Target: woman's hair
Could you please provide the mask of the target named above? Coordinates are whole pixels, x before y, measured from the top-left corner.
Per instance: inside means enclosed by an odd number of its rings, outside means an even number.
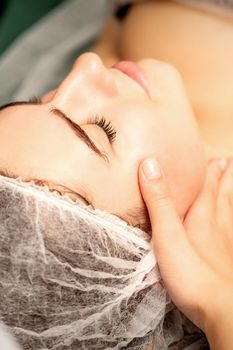
[[[147,233],[151,233],[151,226],[149,217],[148,212],[145,206],[143,207],[137,207],[129,208],[124,215],[120,215],[116,214],[119,218],[127,222],[130,226],[138,228]],[[29,178],[23,181],[26,182],[31,182],[39,186],[44,187],[46,186],[49,190],[54,191],[61,195],[68,194],[72,194],[70,193],[76,194],[74,191],[65,186],[58,183],[54,183],[45,179]],[[0,166],[0,175],[10,178],[15,179],[20,178],[20,174],[13,173],[10,169],[4,168]]]

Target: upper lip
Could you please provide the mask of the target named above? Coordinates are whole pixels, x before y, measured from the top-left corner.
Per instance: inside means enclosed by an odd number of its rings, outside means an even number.
[[[141,66],[134,62],[128,61],[120,61],[112,66],[112,68],[114,68],[120,71],[128,76],[141,86],[148,96],[150,97],[149,91],[148,88],[148,82],[146,78],[145,74]]]

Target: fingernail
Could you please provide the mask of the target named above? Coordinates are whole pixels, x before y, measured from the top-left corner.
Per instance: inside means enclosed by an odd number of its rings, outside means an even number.
[[[159,179],[162,175],[162,172],[160,166],[156,160],[152,159],[146,159],[143,163],[143,172],[146,178],[149,180]]]
[[[220,160],[219,158],[218,164],[220,169],[223,171],[226,169],[227,165],[227,160],[225,158],[221,158]]]

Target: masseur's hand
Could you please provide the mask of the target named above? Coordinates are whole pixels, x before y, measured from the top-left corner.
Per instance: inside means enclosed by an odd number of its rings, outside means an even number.
[[[139,167],[139,178],[141,191],[149,212],[152,228],[152,239],[163,282],[171,298],[180,310],[206,333],[212,349],[232,349],[233,335],[233,161],[226,162],[215,160],[209,163],[207,171],[206,182],[200,195],[192,206],[183,222],[179,218],[169,195],[165,177],[158,164],[145,161]]]

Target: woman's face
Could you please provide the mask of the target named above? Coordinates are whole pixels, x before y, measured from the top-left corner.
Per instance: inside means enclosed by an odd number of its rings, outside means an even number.
[[[146,59],[138,62],[145,74],[148,85],[147,92],[134,80],[116,68],[106,68],[98,56],[91,53],[80,55],[66,79],[52,92],[42,98],[42,102],[38,104],[17,105],[3,109],[0,113],[0,167],[21,176],[23,180],[33,179],[46,180],[52,188],[66,192],[70,190],[97,208],[107,210],[126,219],[130,209],[144,207],[139,188],[137,174],[140,161],[151,154],[156,155],[162,166],[170,186],[170,190],[180,215],[183,215],[199,191],[202,184],[204,173],[204,161],[202,149],[194,117],[177,71],[169,65],[150,59]]]

